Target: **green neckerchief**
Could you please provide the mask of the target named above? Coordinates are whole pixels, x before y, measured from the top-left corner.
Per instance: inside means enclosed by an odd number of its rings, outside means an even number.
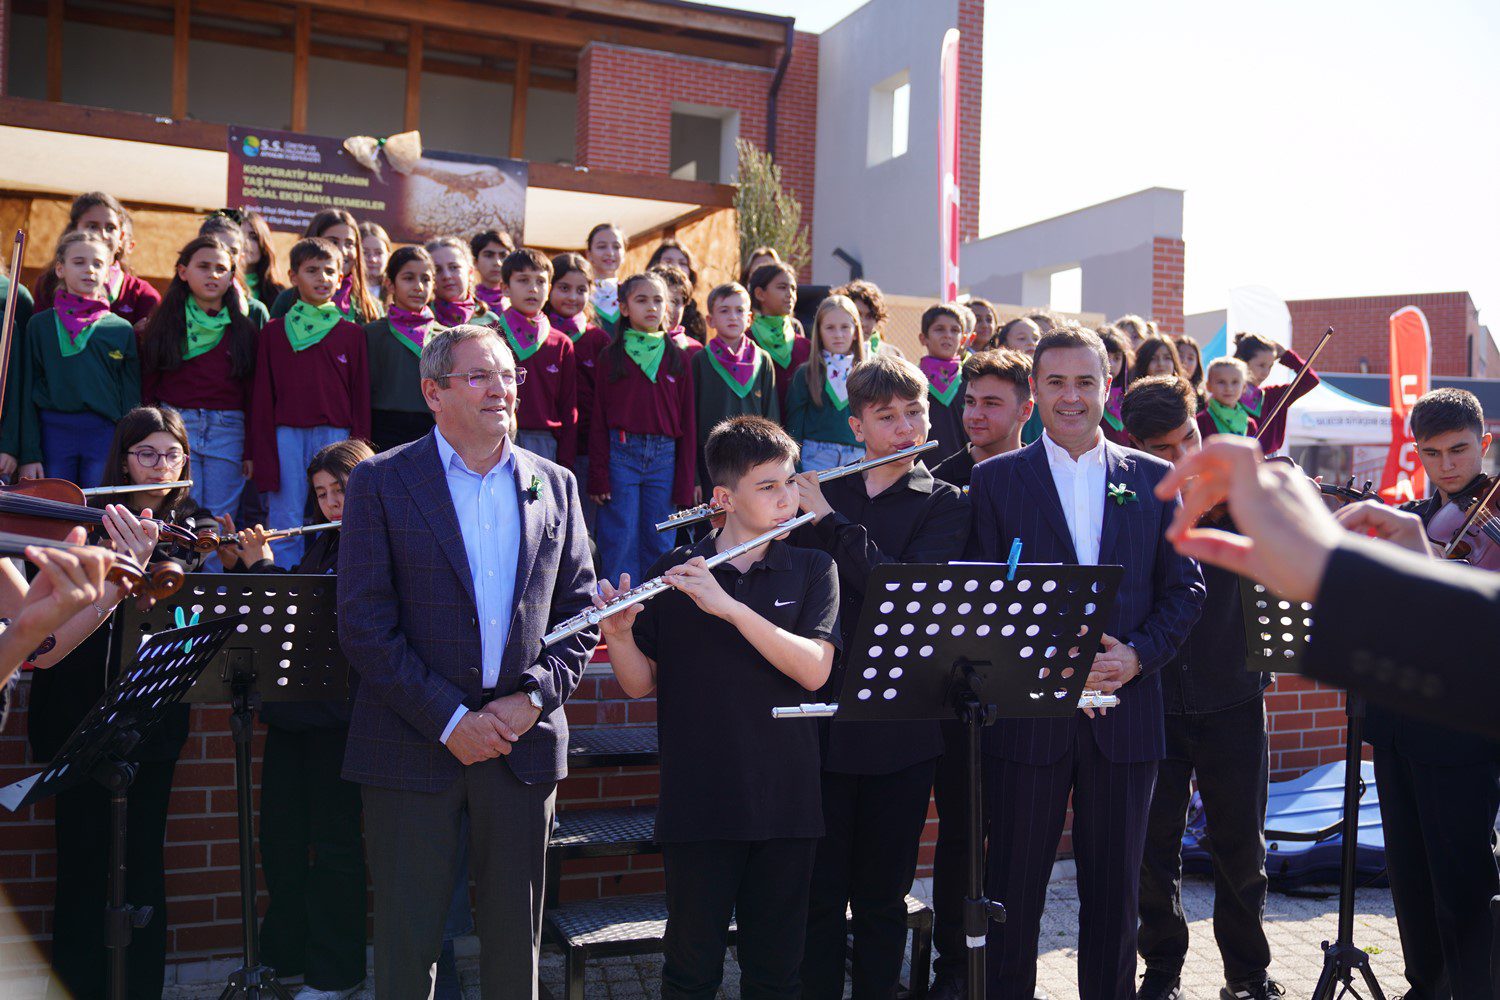
[[[1246,409],[1238,403],[1232,406],[1226,406],[1211,396],[1208,401],[1208,407],[1215,424],[1221,432],[1243,436],[1247,434],[1249,415]]]
[[[260,283],[260,277],[255,271],[246,271],[241,276],[247,289],[251,295],[257,295]]]
[[[933,398],[946,407],[951,404],[963,382],[961,375],[956,375],[945,391],[940,392],[929,378],[929,392]]]
[[[663,331],[643,332],[627,327],[623,332],[623,340],[626,352],[632,361],[637,364],[650,381],[655,382],[665,350],[666,336]]]
[[[230,310],[221,306],[217,314],[211,316],[204,311],[193,297],[189,295],[185,304],[186,336],[182,355],[184,361],[191,360],[212,350],[220,343],[230,322]]]
[[[1112,413],[1106,407],[1102,414],[1103,421],[1115,432],[1123,431],[1123,421]]]
[[[70,337],[68,331],[60,317],[54,309],[54,318],[58,336],[60,352],[63,358],[71,357],[79,354],[85,349],[93,331],[97,326],[97,321],[82,330],[74,337]]]
[[[787,316],[770,316],[760,315],[754,319],[750,332],[757,344],[769,354],[776,366],[784,369],[788,367],[791,359],[793,335],[791,327],[791,318]]]
[[[844,410],[848,409],[847,388],[845,397],[840,399],[835,392],[831,381],[825,371],[825,378],[824,393],[826,398],[839,410]]]
[[[284,324],[287,337],[294,351],[300,352],[319,343],[344,317],[336,304],[330,301],[320,306],[314,306],[298,298],[284,318]]]
[[[518,361],[525,361],[541,347],[546,338],[539,329],[537,338],[529,347],[523,348],[510,327],[503,313],[495,310],[494,314],[498,317],[499,323],[505,334],[508,342]],[[538,318],[543,315],[539,313]]]
[[[867,355],[872,357],[879,354],[882,341],[881,335],[877,332],[869,337],[866,341]]]
[[[744,398],[754,387],[758,379],[763,354],[757,350],[754,355],[752,374],[748,380],[742,385],[725,369],[712,350],[705,349],[711,365],[738,398]]]

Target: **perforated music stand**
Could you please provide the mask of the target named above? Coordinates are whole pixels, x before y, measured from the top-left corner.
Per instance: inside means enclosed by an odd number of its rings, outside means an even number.
[[[244,622],[238,614],[178,629],[162,630],[133,652],[132,666],[122,665],[119,675],[44,770],[0,790],[0,804],[13,811],[88,780],[96,780],[110,792],[110,832],[106,947],[109,951],[109,997],[120,1000],[126,996],[126,960],[133,929],[146,926],[153,916],[151,907],[130,907],[126,901],[125,860],[128,791],[137,768],[124,759],[170,707],[180,701],[235,628]]]
[[[127,663],[133,635],[147,636],[171,625],[180,609],[183,616],[235,613],[242,618],[227,638],[211,670],[205,671],[185,697],[190,702],[231,704],[231,730],[235,745],[244,964],[230,975],[221,1000],[239,996],[258,999],[264,995],[290,999],[291,994],[276,978],[274,970],[260,963],[256,917],[251,765],[254,711],[265,701],[339,700],[347,697],[348,666],[336,636],[336,577],[324,575],[226,573],[189,575],[179,593],[144,612],[131,609],[123,617]]]
[[[1004,907],[984,897],[980,740],[983,727],[999,719],[1069,718],[1076,710],[1124,571],[1121,566],[1017,565],[1013,577],[1006,565],[985,563],[876,565],[870,576],[859,624],[846,648],[840,703],[775,710],[783,718],[828,716],[847,721],[945,720],[957,716],[967,726],[968,894],[963,905],[970,998],[982,999],[988,920],[1004,921]]]
[[[1362,722],[1366,713],[1362,697],[1345,691],[1346,735],[1343,802],[1338,926],[1336,940],[1322,942],[1325,955],[1322,971],[1312,995],[1314,1000],[1331,1000],[1346,993],[1359,996],[1353,985],[1354,973],[1360,972],[1373,1000],[1385,999],[1371,967],[1368,954],[1353,943],[1359,806],[1362,795],[1361,766]],[[1279,598],[1260,583],[1241,577],[1240,590],[1247,640],[1247,668],[1253,671],[1280,671],[1300,674],[1302,661],[1309,647],[1314,618],[1312,604]]]

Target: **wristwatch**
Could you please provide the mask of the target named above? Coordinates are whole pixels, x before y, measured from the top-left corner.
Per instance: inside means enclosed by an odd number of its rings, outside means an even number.
[[[539,685],[535,679],[528,676],[523,681],[520,689],[526,696],[531,705],[540,713],[544,712],[544,705]]]

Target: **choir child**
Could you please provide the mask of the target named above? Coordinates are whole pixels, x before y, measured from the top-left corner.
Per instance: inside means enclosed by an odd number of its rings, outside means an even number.
[[[892,342],[885,339],[882,332],[882,326],[889,317],[883,294],[878,286],[866,279],[856,279],[836,289],[834,293],[844,295],[852,300],[858,309],[865,356],[872,357],[883,352],[893,353],[896,357],[904,357],[904,353]]]
[[[393,247],[391,240],[385,229],[377,223],[367,221],[359,223],[358,229],[360,238],[360,257],[367,290],[377,304],[382,304],[387,297],[384,289],[385,269]]]
[[[690,336],[684,326],[686,310],[691,303],[692,285],[686,273],[675,264],[656,264],[648,267],[647,272],[660,276],[668,287],[667,309],[663,324],[672,340],[690,358],[704,347],[703,339]]]
[[[461,325],[473,325],[497,327],[499,314],[475,294],[475,267],[470,246],[456,237],[448,236],[429,241],[425,247],[432,259],[435,272],[433,309],[438,327],[449,328]]]
[[[1247,370],[1247,379],[1242,401],[1247,411],[1259,423],[1276,409],[1283,398],[1290,393],[1291,397],[1259,439],[1265,454],[1273,455],[1284,445],[1286,434],[1286,423],[1291,405],[1314,389],[1321,382],[1315,371],[1309,370],[1294,388],[1290,383],[1261,387],[1278,361],[1294,372],[1302,372],[1305,363],[1296,352],[1269,339],[1252,333],[1237,333],[1234,339],[1234,357],[1244,362]]]
[[[101,295],[109,309],[133,325],[149,317],[161,300],[160,293],[147,282],[130,272],[125,261],[133,245],[129,215],[119,201],[107,193],[96,191],[80,195],[72,203],[63,233],[81,232],[92,233],[104,242],[107,249],[107,273],[101,284]],[[54,294],[60,286],[58,277],[50,268],[39,277],[35,293],[35,309],[40,310],[52,307]]]
[[[621,324],[622,303],[619,288],[618,273],[623,262],[624,246],[624,234],[614,223],[600,223],[589,231],[585,244],[585,255],[593,271],[594,285],[590,299],[598,325],[613,337]]]
[[[366,346],[370,375],[371,441],[377,451],[384,451],[415,440],[430,432],[435,423],[421,392],[418,365],[423,344],[437,325],[432,308],[435,278],[432,257],[423,246],[403,246],[392,253],[386,264],[386,274],[382,284],[386,291],[386,315],[365,326]]]
[[[1255,417],[1251,416],[1242,399],[1248,380],[1247,366],[1242,360],[1232,357],[1218,358],[1208,365],[1206,382],[1208,394],[1207,409],[1196,416],[1200,433],[1205,439],[1219,433],[1256,436],[1259,426]]]
[[[787,397],[792,373],[810,357],[811,346],[794,314],[797,296],[797,284],[795,272],[789,265],[777,262],[760,266],[752,275],[747,287],[751,297],[754,316],[750,335],[772,360],[778,395],[778,404],[783,414],[787,413]]]
[[[502,272],[505,259],[517,249],[509,233],[499,229],[486,229],[474,235],[469,242],[478,278],[474,288],[475,294],[494,313],[503,313],[510,305]]]
[[[343,318],[356,325],[363,325],[380,317],[380,305],[372,296],[368,287],[361,258],[360,226],[350,212],[329,208],[316,213],[306,227],[303,238],[323,238],[333,244],[338,252],[338,283],[331,297]],[[286,315],[300,296],[294,279],[292,286],[280,293],[270,311],[271,318],[280,318]]]
[[[674,238],[670,237],[662,240],[653,253],[648,263],[648,270],[663,265],[673,266],[680,270],[686,279],[687,286],[684,298],[684,308],[680,323],[684,333],[701,347],[707,341],[707,325],[695,299],[699,277],[689,252],[686,247]]]
[[[1130,446],[1129,437],[1124,428],[1121,409],[1125,393],[1131,380],[1135,359],[1126,334],[1113,325],[1105,324],[1094,328],[1105,346],[1110,367],[1110,381],[1102,418],[1101,427],[1106,438],[1113,443],[1126,447]]]
[[[762,245],[754,248],[747,256],[743,258],[745,262],[741,270],[739,283],[748,287],[756,270],[765,265],[782,263],[782,258],[775,247],[767,245]]]
[[[582,254],[567,252],[552,257],[553,278],[546,315],[553,328],[561,330],[574,345],[575,393],[577,407],[576,444],[573,469],[580,484],[588,483],[588,453],[597,357],[610,340],[610,335],[594,323],[590,301],[594,280],[592,268]],[[586,524],[591,534],[595,527],[597,508],[584,489],[580,498],[584,511]]]
[[[856,461],[863,456],[864,448],[857,440],[850,425],[847,380],[853,368],[865,360],[865,345],[855,304],[846,296],[832,294],[820,303],[815,319],[809,359],[794,372],[787,394],[786,428],[801,449],[800,470],[813,472],[831,469]]]
[[[286,288],[284,281],[285,273],[268,225],[259,213],[247,209],[241,213],[242,217],[241,227],[244,239],[244,258],[243,279],[252,296],[269,310]]]
[[[548,302],[553,270],[550,260],[539,251],[524,247],[505,258],[501,273],[511,305],[499,317],[500,326],[517,361],[518,380],[517,445],[571,469],[576,458],[577,428],[576,360],[573,341],[561,330],[553,330],[544,310]]]
[[[711,493],[714,485],[704,451],[710,434],[722,421],[735,416],[756,415],[778,423],[780,415],[769,356],[746,334],[751,318],[749,294],[740,284],[732,282],[716,286],[708,295],[708,324],[714,335],[704,350],[693,356],[691,364],[695,397],[695,420],[697,428],[697,465],[700,494],[706,499]]]
[[[1147,337],[1136,347],[1130,369],[1129,381],[1133,382],[1138,379],[1156,375],[1183,375],[1185,371],[1173,339],[1159,334],[1155,334]]]
[[[965,311],[954,303],[933,305],[922,313],[919,339],[926,353],[919,361],[919,367],[928,380],[930,437],[939,442],[939,447],[928,456],[935,464],[962,450],[965,440],[962,424],[962,362],[959,356],[964,337]]]

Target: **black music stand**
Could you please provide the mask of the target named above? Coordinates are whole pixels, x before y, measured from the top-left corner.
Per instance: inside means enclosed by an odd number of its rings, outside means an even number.
[[[952,564],[881,564],[872,569],[858,626],[844,653],[844,679],[838,705],[810,705],[776,711],[778,718],[829,716],[846,721],[946,720],[957,716],[967,727],[966,780],[968,804],[968,894],[964,903],[964,928],[968,951],[968,995],[973,1000],[984,997],[988,920],[1005,921],[1004,907],[984,897],[983,814],[980,747],[982,728],[1000,719],[1067,718],[1076,710],[1123,573],[1122,567],[1051,564],[1018,565],[1012,577],[1006,564],[958,563]]]
[[[274,970],[260,962],[257,923],[251,763],[254,713],[264,701],[338,700],[347,697],[348,666],[338,642],[336,628],[336,578],[330,575],[226,574],[190,574],[182,590],[143,613],[130,609],[123,618],[128,663],[131,636],[170,627],[178,615],[238,613],[240,620],[223,644],[213,670],[205,671],[185,697],[188,702],[227,703],[232,707],[231,726],[235,749],[243,947],[243,965],[231,974],[220,1000],[239,997],[255,1000],[267,995],[290,1000],[291,994],[277,979]]]
[[[87,780],[95,780],[110,792],[110,833],[106,946],[109,952],[108,984],[110,1000],[122,1000],[126,995],[126,962],[133,929],[147,926],[153,915],[151,907],[132,907],[126,902],[125,859],[127,828],[127,795],[137,767],[124,759],[170,707],[180,701],[235,628],[244,624],[239,614],[160,632],[134,651],[133,666],[122,665],[119,675],[44,770],[0,790],[0,804],[13,811]]]
[[[1325,954],[1323,968],[1312,995],[1313,1000],[1333,1000],[1346,994],[1359,995],[1353,984],[1354,973],[1358,970],[1370,992],[1370,1000],[1386,1000],[1364,951],[1353,943],[1359,815],[1363,786],[1361,778],[1363,699],[1352,692],[1345,691],[1346,741],[1345,745],[1338,918],[1336,940],[1321,942]],[[1312,604],[1279,599],[1260,584],[1241,577],[1240,591],[1245,620],[1248,670],[1301,673],[1300,665],[1309,645],[1313,619]]]

